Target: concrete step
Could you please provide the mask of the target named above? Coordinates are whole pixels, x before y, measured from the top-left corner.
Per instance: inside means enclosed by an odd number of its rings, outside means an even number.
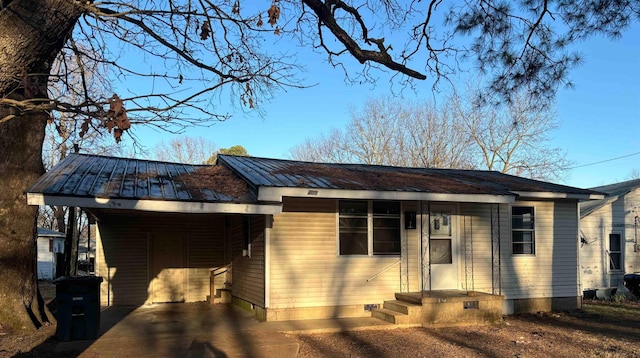
[[[214,297],[214,303],[231,303],[232,301],[232,294],[230,289],[223,288],[220,288],[216,289],[216,294]]]
[[[406,314],[391,310],[383,308],[379,309],[375,309],[371,311],[372,317],[376,318],[395,324],[410,324],[419,323],[419,317],[413,317]]]
[[[384,301],[383,308],[387,309],[412,316],[417,315],[421,315],[422,311],[422,305],[398,300],[387,300],[389,301]]]
[[[422,299],[421,297],[409,294],[399,293],[395,293],[395,298],[400,301],[407,302],[420,305],[422,304]]]

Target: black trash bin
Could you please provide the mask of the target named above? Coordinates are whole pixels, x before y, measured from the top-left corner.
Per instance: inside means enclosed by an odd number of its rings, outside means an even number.
[[[59,341],[83,340],[96,339],[98,336],[100,324],[100,284],[104,278],[97,276],[80,276],[78,277],[61,277],[53,281],[56,286],[57,324],[57,337]]]

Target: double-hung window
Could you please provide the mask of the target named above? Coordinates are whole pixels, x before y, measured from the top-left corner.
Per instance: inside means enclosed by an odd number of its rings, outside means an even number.
[[[512,253],[516,255],[531,255],[535,254],[535,232],[534,207],[512,207],[512,217],[511,221],[512,231]]]
[[[339,255],[400,255],[400,203],[389,201],[367,201],[345,200],[339,202]]]
[[[610,233],[609,236],[609,267],[611,271],[617,271],[622,270],[622,250],[621,233]]]

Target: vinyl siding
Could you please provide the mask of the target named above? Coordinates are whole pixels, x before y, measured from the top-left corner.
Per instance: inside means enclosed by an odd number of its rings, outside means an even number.
[[[243,227],[243,218],[239,216],[233,217],[231,222],[232,232],[232,254],[233,258],[232,269],[232,292],[233,296],[262,307],[265,307],[265,274],[264,265],[265,259],[264,254],[265,242],[264,238],[265,228],[265,217],[258,215],[250,215],[250,244],[251,242],[250,256],[243,256],[243,248],[245,231]]]
[[[582,295],[579,291],[577,240],[578,224],[577,203],[566,201],[559,202],[545,201],[517,202],[512,206],[533,206],[535,218],[535,255],[515,255],[511,253],[510,212],[506,213],[500,217],[508,220],[503,226],[509,230],[501,230],[504,239],[501,247],[502,283],[502,291],[508,299],[547,297],[573,297]]]
[[[584,240],[580,247],[581,261],[581,271],[582,287],[586,289],[616,286],[623,281],[623,274],[640,271],[640,252],[634,252],[634,246],[636,242],[636,229],[634,225],[635,216],[640,209],[640,188],[637,188],[615,201],[600,208],[581,219],[580,224],[581,235]],[[611,233],[621,233],[623,249],[623,271],[613,271],[609,269],[609,257],[607,253],[609,246],[608,240]]]
[[[55,253],[49,250],[51,238],[47,237],[37,237],[37,275],[38,279],[49,280],[53,280],[55,273]]]
[[[492,233],[491,220],[492,206],[487,204],[460,204],[459,230],[461,250],[460,265],[460,274],[461,288],[481,292],[492,293],[493,287]],[[500,205],[500,223],[504,226],[507,221],[506,217],[508,210],[508,205]],[[469,250],[469,244],[465,245],[465,239],[471,242],[471,252],[467,257],[467,262],[465,265],[465,258],[466,250]],[[502,230],[500,234],[503,240],[507,232],[506,230]]]
[[[96,274],[105,278],[101,288],[101,300],[103,305],[139,305],[151,302],[150,281],[150,272],[149,241],[153,234],[172,232],[185,238],[185,274],[184,297],[186,302],[205,301],[209,292],[209,278],[211,269],[224,265],[224,217],[219,215],[200,215],[133,213],[125,214],[105,211],[96,213],[100,219],[98,225]]]
[[[387,257],[376,256],[372,257],[346,256],[339,256],[337,246],[337,201],[329,199],[284,198],[283,214],[274,215],[273,226],[270,235],[270,255],[271,259],[270,284],[270,309],[324,306],[354,305],[368,303],[381,303],[386,299],[393,299],[394,293],[400,291],[400,266],[395,266],[369,282],[367,280],[389,265],[399,260],[399,256]]]

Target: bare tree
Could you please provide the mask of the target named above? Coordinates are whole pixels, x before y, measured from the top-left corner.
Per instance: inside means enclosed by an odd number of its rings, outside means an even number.
[[[351,108],[351,120],[344,131],[335,130],[328,136],[322,135],[316,138],[308,139],[300,145],[293,148],[289,153],[294,159],[313,161],[346,162],[370,164],[432,167],[445,168],[469,168],[473,164],[470,148],[471,143],[469,136],[465,134],[458,118],[451,112],[427,102],[421,103],[413,103],[390,97],[368,99],[361,111]]]
[[[292,159],[304,161],[317,162],[347,163],[354,161],[347,149],[347,141],[344,134],[339,129],[333,129],[327,134],[322,133],[316,137],[311,137],[306,139],[300,144],[290,149],[289,155]]]
[[[185,136],[172,139],[168,142],[162,141],[155,146],[153,151],[157,160],[182,163],[199,164],[205,164],[211,156],[212,154],[217,152],[218,148],[213,142],[202,137],[192,137]]]
[[[399,149],[395,156],[395,163],[400,165],[439,168],[450,168],[469,169],[474,167],[474,158],[471,147],[472,143],[460,120],[450,108],[452,102],[446,102],[439,107],[432,103],[425,102],[420,104],[404,104],[408,113],[405,120],[402,124],[403,135]]]
[[[570,163],[562,149],[550,147],[550,134],[558,127],[557,117],[549,106],[538,106],[532,103],[532,98],[522,95],[513,96],[510,102],[501,106],[488,105],[480,106],[475,103],[476,88],[465,97],[455,94],[446,99],[440,107],[430,103],[414,103],[388,98],[368,100],[362,112],[352,112],[352,119],[343,132],[336,130],[332,136],[309,139],[291,150],[291,156],[296,159],[314,161],[329,161],[441,168],[483,168],[532,178],[561,180]]]
[[[627,176],[627,180],[629,180],[640,179],[640,168],[635,168],[631,170]]]
[[[367,100],[361,112],[351,108],[351,120],[346,129],[345,134],[347,141],[344,148],[356,162],[367,164],[383,164],[388,165],[395,164],[395,160],[398,156],[400,149],[398,140],[401,136],[402,125],[408,114],[399,101],[389,97]]]
[[[563,180],[566,172],[571,163],[566,157],[566,153],[562,149],[549,146],[551,139],[550,135],[558,126],[558,121],[555,112],[548,106],[540,106],[533,98],[521,93],[512,95],[512,99],[509,103],[499,107],[488,105],[479,105],[472,100],[477,97],[472,90],[471,95],[465,100],[456,95],[452,99],[455,109],[473,143],[480,162],[479,167],[536,179],[557,180]]]
[[[41,158],[44,129],[53,112],[79,115],[82,132],[105,129],[119,141],[132,125],[146,124],[178,132],[183,126],[227,119],[229,114],[218,110],[215,99],[226,96],[244,108],[256,107],[281,87],[302,86],[297,77],[301,67],[284,48],[267,40],[276,36],[297,36],[302,45],[325,53],[330,64],[345,70],[350,80],[375,81],[376,68],[399,74],[402,80],[426,79],[428,74],[436,81],[458,73],[465,58],[473,58],[480,68],[494,75],[491,90],[508,99],[515,89],[525,87],[542,97],[552,96],[558,86],[567,83],[567,70],[581,59],[565,52],[566,47],[575,41],[597,34],[617,36],[638,18],[639,6],[636,1],[521,1],[516,5],[496,1],[456,2],[445,9],[442,0],[401,2],[371,0],[349,3],[339,0],[284,0],[261,4],[214,0],[192,1],[144,1],[4,0],[0,5],[0,171],[0,189],[0,295],[6,299],[0,307],[0,318],[12,327],[37,327],[50,319],[36,301],[35,260],[35,209],[24,205],[24,191],[44,170]],[[111,79],[126,84],[145,82],[144,86],[123,86],[118,94],[94,96],[87,89],[87,71],[92,61],[108,66]],[[62,53],[73,53],[80,67],[81,83],[70,81],[66,72],[52,72],[52,64]],[[51,80],[82,100],[74,102],[52,97],[46,89]],[[362,65],[354,72],[346,71],[349,59],[354,59]],[[467,47],[468,40],[463,35],[470,35],[474,46]],[[447,22],[441,24],[444,12]],[[392,33],[408,36],[388,36]]]

